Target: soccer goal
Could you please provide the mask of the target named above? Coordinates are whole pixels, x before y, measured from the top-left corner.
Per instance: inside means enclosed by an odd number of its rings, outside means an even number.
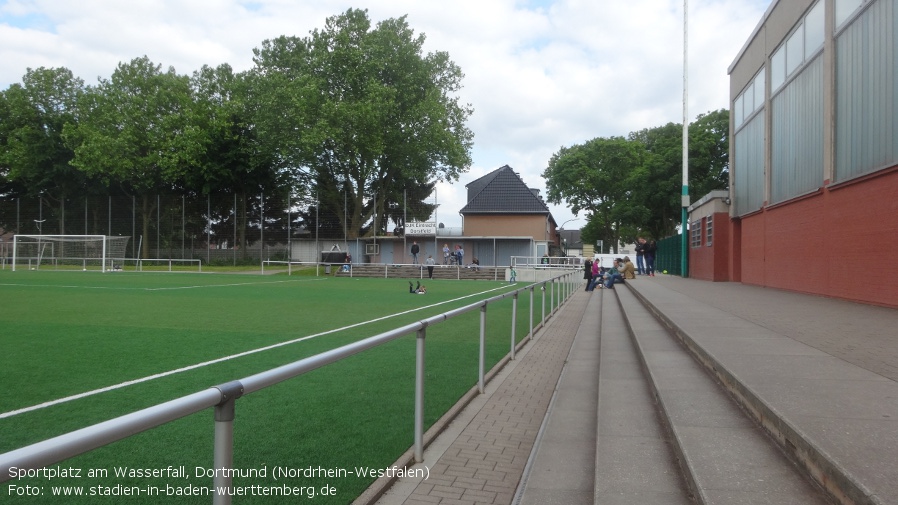
[[[17,267],[25,267],[33,270],[51,266],[55,269],[81,270],[99,270],[103,271],[120,269],[125,257],[125,251],[130,236],[80,235],[26,235],[18,234],[13,237],[12,256],[12,270],[15,271]]]

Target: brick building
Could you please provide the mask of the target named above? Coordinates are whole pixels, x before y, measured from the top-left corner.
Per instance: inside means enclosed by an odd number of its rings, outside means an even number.
[[[774,0],[730,68],[730,203],[722,222],[714,211],[697,217],[700,237],[708,232],[708,216],[712,214],[713,246],[727,247],[727,276],[730,280],[898,308],[898,180],[898,23],[898,0]],[[690,271],[707,278],[705,258],[712,251],[690,248]]]

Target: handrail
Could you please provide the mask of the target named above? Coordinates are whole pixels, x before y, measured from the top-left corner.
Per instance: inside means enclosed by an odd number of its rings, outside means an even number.
[[[14,478],[12,469],[35,469],[45,467],[212,407],[215,407],[215,436],[213,462],[215,468],[233,468],[233,438],[234,404],[238,398],[335,362],[411,333],[417,333],[414,449],[416,462],[423,461],[424,342],[427,328],[474,310],[481,310],[478,390],[482,394],[484,390],[485,326],[488,305],[513,296],[512,318],[516,318],[517,298],[521,291],[530,291],[530,330],[525,339],[533,338],[533,291],[538,285],[542,294],[542,325],[547,319],[545,308],[546,284],[550,284],[550,318],[574,291],[579,281],[574,273],[568,272],[548,280],[538,282],[458,308],[272,369],[175,399],[68,433],[23,447],[0,455],[0,483]],[[231,486],[231,478],[229,472],[215,472],[214,485],[215,490]],[[230,495],[215,493],[213,497],[213,504],[230,504]],[[512,332],[510,358],[514,359],[515,340]],[[557,305],[555,283],[559,284]]]

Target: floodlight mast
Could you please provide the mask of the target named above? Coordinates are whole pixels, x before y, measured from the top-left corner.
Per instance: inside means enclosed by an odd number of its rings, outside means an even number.
[[[688,277],[688,246],[687,242],[688,236],[687,230],[688,224],[688,208],[690,204],[688,181],[688,20],[688,0],[684,0],[683,25],[683,127],[682,150],[682,192],[681,196],[682,214],[681,237],[681,277]]]

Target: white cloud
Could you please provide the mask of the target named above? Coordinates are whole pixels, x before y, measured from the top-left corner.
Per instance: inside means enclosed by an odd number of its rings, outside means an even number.
[[[322,0],[313,3],[290,0],[81,0],[73,3],[54,0],[7,0],[0,7],[0,90],[21,79],[27,68],[65,66],[90,84],[109,76],[117,64],[145,55],[156,63],[187,74],[206,64],[230,63],[238,72],[252,67],[252,48],[279,35],[303,36],[324,25],[325,18],[344,12],[349,7],[367,8],[372,22],[407,14],[411,28],[426,35],[426,51],[446,51],[466,75],[460,98],[476,109],[468,125],[475,133],[474,164],[458,183],[438,185],[439,220],[449,226],[461,226],[458,210],[465,204],[465,184],[505,164],[514,167],[529,185],[545,191],[541,174],[557,149],[600,136],[627,135],[630,131],[682,121],[683,3],[671,0],[591,1],[460,0],[450,3],[409,0],[368,0],[359,5],[340,0]],[[705,0],[689,5],[689,117],[728,106],[728,68],[769,4],[769,0]],[[550,207],[559,224],[574,217],[564,205]],[[566,228],[584,224],[578,220]]]

